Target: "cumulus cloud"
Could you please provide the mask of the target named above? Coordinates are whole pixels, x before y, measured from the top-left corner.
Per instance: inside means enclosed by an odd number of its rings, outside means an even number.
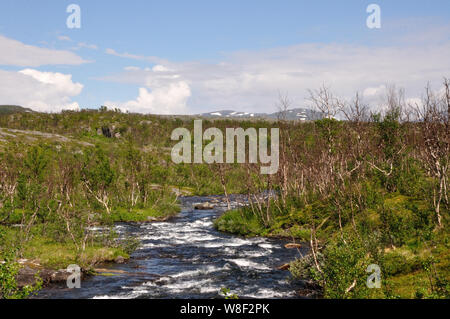
[[[134,66],[129,66],[124,68],[124,73],[127,78],[126,82],[132,82],[146,87],[140,87],[138,97],[134,100],[123,102],[114,102],[108,101],[104,103],[108,107],[117,107],[125,111],[142,113],[163,114],[185,114],[188,112],[187,103],[192,94],[189,83],[183,79],[180,75],[166,66],[157,64],[151,68],[146,68],[142,69]],[[105,77],[104,80],[114,81],[119,80],[113,77]]]
[[[364,88],[363,95],[365,97],[371,98],[378,95],[383,94],[386,92],[386,87],[385,85],[381,85],[377,87],[369,87],[365,89]]]
[[[115,108],[117,107],[124,111],[136,113],[153,114],[184,114],[187,112],[186,103],[191,94],[190,86],[185,81],[179,81],[163,86],[156,87],[150,91],[145,88],[139,88],[139,95],[136,100],[125,102],[105,102],[105,105],[111,108]]]
[[[80,94],[83,88],[82,84],[73,82],[71,74],[66,74],[47,72],[43,72],[32,69],[25,69],[18,72],[0,70],[0,101],[4,104],[12,104],[24,106],[40,112],[58,112],[62,110],[78,110],[79,106],[77,102],[72,101],[72,98]]]
[[[224,108],[249,111],[274,111],[278,92],[288,92],[294,103],[293,107],[307,106],[308,89],[315,89],[325,84],[339,96],[350,99],[358,90],[370,104],[376,105],[386,93],[386,87],[393,84],[406,89],[407,98],[418,98],[429,80],[436,86],[442,81],[442,76],[450,76],[450,42],[426,46],[411,44],[398,46],[390,45],[374,47],[344,44],[303,44],[259,51],[245,51],[228,54],[223,61],[217,63],[195,62],[185,62],[179,63],[167,62],[143,69],[135,67],[126,69],[121,73],[101,78],[102,80],[135,84],[149,89],[167,87],[174,83],[185,82],[191,89],[192,95],[186,103],[190,113],[209,111],[211,107],[219,109]]]
[[[60,50],[54,50],[25,44],[19,41],[0,35],[0,65],[5,65],[25,67],[36,67],[44,65],[79,65],[88,62],[72,52]]]
[[[120,53],[108,48],[107,53],[126,59],[131,59],[150,63],[148,68],[129,67],[118,73],[98,78],[105,81],[132,84],[151,90],[159,89],[181,81],[188,85],[192,93],[186,102],[189,113],[197,113],[219,109],[234,109],[238,111],[257,112],[270,112],[276,110],[277,99],[280,91],[288,94],[293,103],[292,107],[301,107],[310,106],[308,89],[315,89],[325,84],[337,96],[351,100],[357,91],[364,98],[364,102],[373,107],[383,107],[388,89],[394,85],[405,90],[404,101],[417,104],[428,81],[435,88],[441,87],[442,77],[450,77],[450,59],[449,24],[438,25],[432,21],[415,19],[411,21],[386,21],[382,30],[376,34],[372,33],[365,44],[335,43],[306,43],[269,49],[240,51],[224,53],[222,60],[215,63],[200,60],[194,61],[174,62],[158,58],[126,53]]]

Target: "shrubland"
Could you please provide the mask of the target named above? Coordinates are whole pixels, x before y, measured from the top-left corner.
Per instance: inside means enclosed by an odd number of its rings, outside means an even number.
[[[371,112],[358,95],[351,101],[339,100],[325,87],[311,92],[311,102],[325,115],[322,120],[306,123],[278,122],[281,131],[280,150],[280,169],[275,176],[261,176],[253,183],[251,173],[259,168],[247,164],[248,175],[242,179],[249,181],[248,188],[253,195],[263,190],[274,190],[277,195],[263,200],[251,199],[247,207],[225,213],[215,223],[216,229],[246,236],[264,236],[283,237],[307,243],[311,253],[292,262],[290,268],[294,278],[305,280],[320,289],[322,295],[327,298],[448,298],[450,289],[448,224],[449,212],[448,172],[450,151],[450,97],[449,82],[445,80],[443,89],[437,93],[427,88],[422,103],[413,105],[406,103],[401,90],[390,89],[383,112]],[[369,289],[366,284],[368,266],[373,264],[381,267],[382,289]],[[339,121],[334,118],[339,113],[346,115],[346,121]],[[282,98],[281,105],[286,106],[289,102]]]
[[[244,236],[268,236],[289,238],[308,244],[311,253],[291,263],[290,269],[294,278],[308,281],[318,287],[325,298],[449,298],[449,249],[448,228],[449,202],[448,175],[450,144],[450,91],[447,79],[442,90],[435,92],[427,88],[421,104],[407,105],[401,90],[390,89],[382,112],[370,111],[358,95],[351,101],[339,100],[325,87],[311,92],[311,102],[323,115],[323,119],[311,122],[277,121],[251,120],[203,120],[203,128],[280,128],[280,166],[276,175],[261,175],[259,164],[174,164],[171,160],[171,131],[182,126],[192,131],[194,123],[191,117],[174,116],[168,117],[124,113],[104,109],[53,114],[33,113],[0,114],[0,230],[3,234],[1,259],[10,261],[2,268],[5,278],[14,273],[14,260],[21,258],[39,259],[45,266],[57,268],[69,263],[79,263],[85,267],[128,254],[133,246],[118,242],[114,231],[97,233],[96,227],[108,228],[118,221],[146,222],[170,218],[179,212],[177,196],[246,193],[249,205],[225,213],[214,222],[217,229]],[[370,289],[366,286],[367,266],[375,264],[381,268],[382,289]],[[287,110],[290,101],[282,97],[281,109]],[[345,116],[345,120],[335,120],[338,114]]]

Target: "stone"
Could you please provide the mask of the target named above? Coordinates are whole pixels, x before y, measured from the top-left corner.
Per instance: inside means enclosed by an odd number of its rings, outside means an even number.
[[[120,264],[121,264],[125,263],[125,258],[121,256],[118,256],[114,261],[115,263]]]
[[[199,210],[211,210],[215,208],[215,205],[211,204],[213,203],[206,202],[204,203],[197,203],[193,205],[194,209]]]
[[[107,138],[111,138],[112,136],[112,132],[110,128],[108,127],[102,127],[102,132],[103,136],[105,136]]]
[[[36,281],[36,277],[35,276],[37,273],[37,271],[27,266],[25,266],[20,269],[16,279],[18,288],[19,287],[21,287],[33,285]]]
[[[64,269],[56,271],[43,268],[39,268],[35,269],[27,265],[27,266],[22,267],[19,271],[16,279],[18,287],[21,287],[33,285],[36,283],[37,276],[42,279],[42,281],[45,285],[49,283],[63,282],[67,281],[67,280],[71,273]]]
[[[62,269],[52,273],[50,276],[50,281],[53,282],[63,282],[67,281],[67,280],[72,273],[71,273],[66,270],[65,270]]]

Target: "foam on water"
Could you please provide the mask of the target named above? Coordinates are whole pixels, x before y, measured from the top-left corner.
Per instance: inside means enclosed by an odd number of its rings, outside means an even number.
[[[267,266],[263,264],[260,264],[248,259],[227,259],[227,261],[234,263],[240,267],[243,268],[251,269],[264,270],[270,270],[270,267]]]

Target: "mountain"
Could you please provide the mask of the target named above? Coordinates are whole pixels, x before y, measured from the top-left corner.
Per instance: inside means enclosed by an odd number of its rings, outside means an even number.
[[[272,119],[272,120],[280,118],[281,119],[291,120],[308,121],[316,120],[322,118],[321,114],[317,112],[310,109],[302,108],[294,108],[296,109],[291,109],[284,112],[267,113],[263,113],[241,112],[230,110],[225,110],[206,113],[198,114],[197,116],[208,118],[213,118],[217,119],[221,118],[244,119],[250,119],[254,118],[263,119]]]
[[[31,110],[31,109],[13,105],[0,105],[0,114],[13,113],[31,112],[35,112]]]

